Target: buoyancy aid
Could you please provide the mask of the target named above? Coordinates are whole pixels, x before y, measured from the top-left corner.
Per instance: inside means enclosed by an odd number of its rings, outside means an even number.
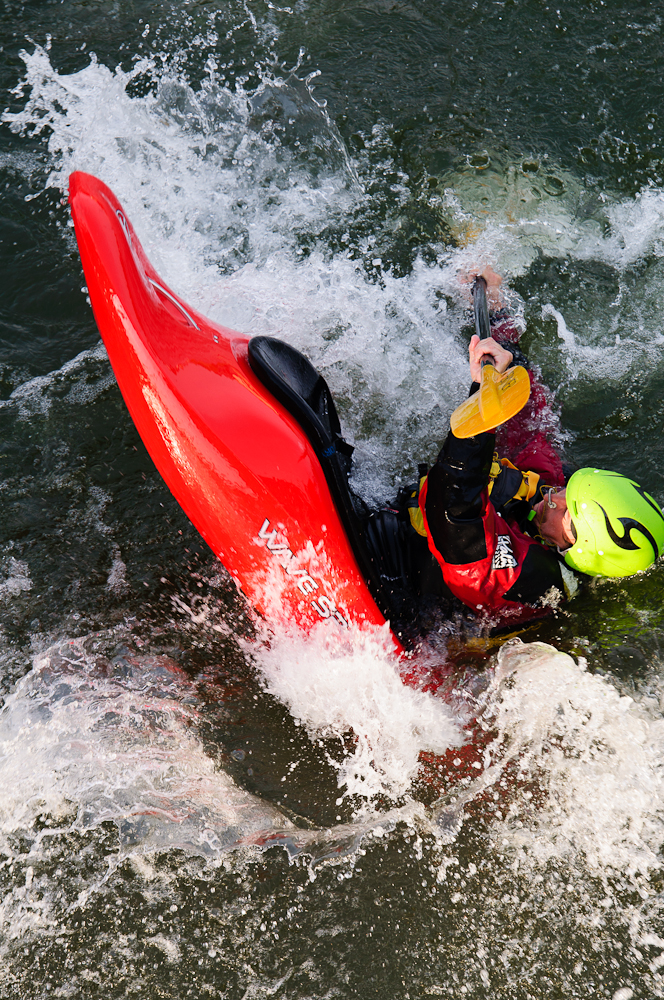
[[[504,619],[524,621],[546,614],[566,593],[557,554],[531,537],[524,524],[533,501],[522,499],[539,488],[532,473],[524,474],[497,460],[490,498],[489,483],[495,446],[494,435],[487,433],[468,439],[456,439],[450,432],[434,466],[423,481],[419,494],[419,505],[430,551],[440,566],[445,584],[456,597],[476,612],[498,613]]]
[[[497,452],[494,452],[489,478],[488,490],[495,507],[501,507],[512,501],[531,501],[536,494],[541,475],[532,471],[521,471],[507,458],[500,458]]]
[[[558,585],[561,598],[564,593],[559,569],[555,568],[552,576],[550,562],[556,563],[555,557],[531,537],[520,530],[516,523],[500,514],[489,500],[488,495],[483,519],[483,544],[481,553],[469,555],[468,562],[453,561],[439,550],[429,528],[426,511],[428,480],[424,480],[419,497],[420,508],[430,550],[441,567],[445,583],[461,601],[476,612],[497,612],[517,620],[529,619],[548,613],[548,608],[535,609],[542,595],[531,595],[529,584],[532,573],[539,579],[549,578],[550,584]],[[522,569],[529,563],[528,580],[522,578]]]
[[[488,484],[488,491],[494,506],[501,510],[509,505],[511,501],[524,501],[529,502],[535,497],[540,479],[540,475],[531,471],[523,472],[506,458],[501,458],[494,452]],[[429,470],[426,474],[420,475],[419,481],[405,489],[405,503],[412,526],[419,535],[427,538],[427,533],[420,498]]]

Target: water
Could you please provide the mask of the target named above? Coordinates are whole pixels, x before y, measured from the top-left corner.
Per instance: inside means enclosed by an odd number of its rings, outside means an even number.
[[[329,997],[654,997],[664,995],[663,822],[664,706],[662,566],[630,581],[598,581],[555,617],[499,651],[479,641],[463,644],[452,622],[431,661],[409,664],[411,685],[404,686],[379,634],[338,647],[324,634],[306,642],[264,635],[233,585],[164,489],[124,409],[90,312],[64,196],[71,169],[95,172],[116,191],[159,273],[200,311],[238,330],[279,336],[303,350],[328,377],[356,452],[355,485],[368,499],[382,499],[436,451],[465,388],[469,314],[455,275],[481,259],[505,274],[527,350],[555,392],[570,460],[618,469],[642,482],[664,503],[663,389],[664,160],[659,63],[663,24],[657,5],[593,1],[573,9],[532,3],[365,3],[80,4],[68,0],[55,6],[7,3],[0,17],[0,66],[7,110],[0,135],[2,300],[0,407],[3,518],[0,545],[0,996]]]

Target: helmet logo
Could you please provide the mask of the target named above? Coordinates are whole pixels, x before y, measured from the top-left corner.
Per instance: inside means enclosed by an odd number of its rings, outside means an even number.
[[[595,501],[602,511],[604,515],[607,532],[614,543],[619,547],[626,550],[637,550],[642,547],[632,539],[631,534],[632,530],[637,530],[642,533],[652,546],[654,555],[654,559],[658,559],[659,551],[656,541],[653,536],[647,528],[640,522],[632,518],[618,518],[618,521],[623,525],[624,531],[622,535],[618,535],[614,529],[605,510],[600,504]]]

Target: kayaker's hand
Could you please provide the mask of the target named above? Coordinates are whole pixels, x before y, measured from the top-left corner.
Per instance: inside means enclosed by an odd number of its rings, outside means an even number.
[[[459,272],[458,279],[461,285],[465,287],[469,300],[472,301],[471,288],[477,276],[484,277],[487,287],[487,297],[489,304],[492,309],[499,309],[505,307],[505,302],[501,291],[502,277],[493,270],[490,265],[485,265],[471,268],[466,271]]]
[[[481,379],[481,358],[489,354],[492,358],[494,367],[500,374],[504,373],[512,363],[513,355],[490,337],[482,340],[476,335],[472,335],[469,346],[469,356],[472,381],[480,383]]]

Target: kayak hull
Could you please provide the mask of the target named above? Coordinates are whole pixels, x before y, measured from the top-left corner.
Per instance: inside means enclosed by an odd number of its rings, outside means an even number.
[[[78,171],[70,176],[69,200],[93,312],[125,402],[147,450],[176,500],[259,614],[270,623],[308,632],[322,621],[343,632],[354,626],[381,626],[386,624],[361,572],[314,449],[298,422],[259,380],[249,364],[248,337],[215,324],[194,310],[165,285],[150,263],[118,200],[104,183],[90,175]],[[396,651],[402,647],[391,635]]]

